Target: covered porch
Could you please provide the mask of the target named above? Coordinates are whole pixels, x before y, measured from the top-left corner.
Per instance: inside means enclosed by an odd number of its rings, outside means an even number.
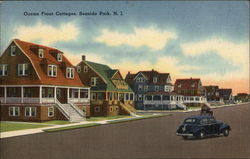
[[[56,103],[57,100],[61,102],[62,103],[70,103],[68,102],[77,103],[89,103],[89,95],[90,91],[89,88],[77,87],[56,86],[46,85],[18,85],[20,86],[14,85],[1,85],[0,88],[0,102],[3,103],[16,103],[14,104],[23,103],[35,103],[39,104],[48,103]]]

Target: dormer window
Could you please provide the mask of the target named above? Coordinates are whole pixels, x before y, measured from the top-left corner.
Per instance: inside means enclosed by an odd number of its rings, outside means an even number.
[[[59,53],[57,55],[57,61],[61,62],[62,60],[62,55],[63,54]]]
[[[166,83],[170,83],[171,82],[171,78],[169,77],[168,76]]]
[[[43,58],[44,56],[44,50],[43,49],[39,49],[38,52],[38,54],[39,58]]]
[[[57,66],[55,65],[48,65],[48,76],[52,77],[56,77],[57,75]]]
[[[84,71],[85,73],[88,72],[88,66],[84,66]]]
[[[79,66],[81,65],[77,66],[77,72],[80,73],[81,71],[81,66]]]
[[[195,82],[193,85],[192,83],[192,88],[196,87],[195,86]]]
[[[72,78],[73,80],[74,76],[74,68],[67,68],[66,71],[66,77],[68,78]]]
[[[16,46],[12,45],[14,46],[11,46],[11,56],[16,56]]]
[[[8,71],[7,73],[8,65],[6,64],[0,64],[0,76],[7,76],[7,75]]]
[[[153,83],[157,83],[157,77],[153,77]]]

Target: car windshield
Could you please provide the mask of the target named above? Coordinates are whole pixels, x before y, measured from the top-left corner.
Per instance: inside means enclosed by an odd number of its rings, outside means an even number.
[[[187,119],[183,122],[186,124],[192,124],[196,123],[197,119],[193,118],[188,118],[190,119]]]

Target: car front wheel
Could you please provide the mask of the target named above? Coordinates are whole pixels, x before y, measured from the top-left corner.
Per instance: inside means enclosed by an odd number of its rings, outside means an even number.
[[[225,136],[228,136],[229,134],[229,129],[225,129],[223,132],[224,137]]]
[[[202,139],[206,137],[206,133],[204,131],[200,131],[199,135],[197,136],[201,139]]]

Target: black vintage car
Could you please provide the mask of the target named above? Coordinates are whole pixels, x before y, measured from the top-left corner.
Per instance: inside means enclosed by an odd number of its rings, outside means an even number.
[[[229,125],[219,121],[215,120],[216,119],[212,116],[192,116],[194,117],[189,117],[185,119],[182,125],[177,129],[176,133],[178,136],[182,136],[185,139],[189,138],[187,137],[192,137],[203,138],[207,136],[208,135],[218,135],[223,134],[224,136],[228,136],[231,129]]]

